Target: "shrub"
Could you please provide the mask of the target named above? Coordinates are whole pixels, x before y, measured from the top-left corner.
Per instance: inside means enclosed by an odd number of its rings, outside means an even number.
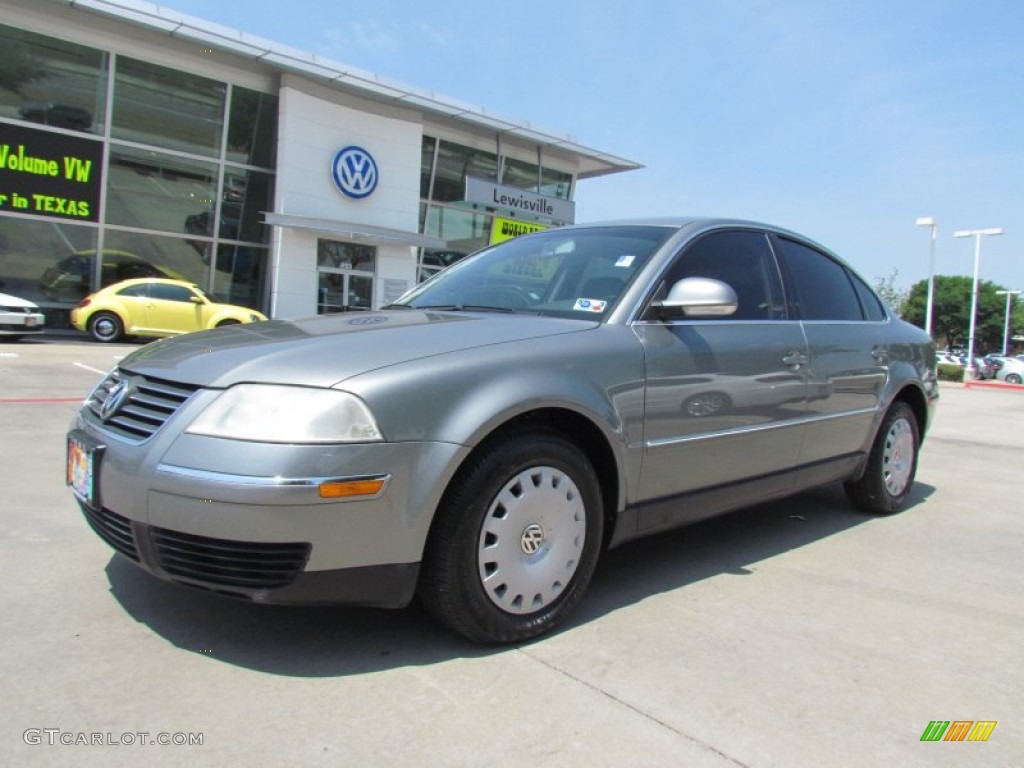
[[[937,367],[937,376],[940,381],[963,382],[965,370],[963,367],[954,364],[944,363],[940,363]]]

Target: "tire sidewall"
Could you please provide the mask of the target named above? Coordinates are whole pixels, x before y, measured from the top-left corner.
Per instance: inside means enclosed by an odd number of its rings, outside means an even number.
[[[528,639],[551,629],[573,610],[583,595],[594,571],[602,543],[603,527],[603,506],[596,474],[583,453],[556,434],[534,432],[521,435],[491,448],[472,468],[447,504],[443,514],[458,515],[462,518],[453,542],[454,583],[462,603],[466,606],[469,620],[480,636],[503,642]],[[549,604],[536,612],[527,614],[506,613],[489,598],[481,581],[478,564],[480,535],[492,504],[511,479],[527,469],[549,465],[570,477],[581,495],[586,517],[585,542],[578,567],[564,591]]]
[[[875,510],[881,513],[893,513],[901,509],[912,490],[915,482],[920,446],[920,435],[917,420],[911,408],[906,403],[898,402],[891,407],[882,423],[872,450],[868,468],[868,488]],[[907,421],[912,434],[913,450],[909,477],[901,494],[893,495],[885,484],[885,472],[884,457],[886,441],[895,424],[900,420]]]

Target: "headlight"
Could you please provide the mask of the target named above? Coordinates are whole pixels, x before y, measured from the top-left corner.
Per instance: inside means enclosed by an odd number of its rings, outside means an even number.
[[[277,385],[241,384],[228,389],[209,405],[187,428],[187,433],[260,442],[283,443],[326,443],[379,441],[383,438],[372,415],[364,403],[353,395],[335,390]]]

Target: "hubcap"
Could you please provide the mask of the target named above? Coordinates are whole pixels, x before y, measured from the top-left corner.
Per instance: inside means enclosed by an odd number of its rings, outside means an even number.
[[[882,467],[884,484],[889,494],[893,496],[900,496],[906,489],[912,473],[914,454],[914,442],[912,428],[906,419],[897,419],[891,426],[887,434],[882,457]]]
[[[570,477],[559,469],[543,466],[524,470],[509,480],[492,502],[483,523],[478,543],[478,569],[482,585],[491,602],[508,613],[525,614],[540,610],[549,605],[564,591],[578,567],[586,536],[586,515],[580,492]]]
[[[116,327],[113,321],[108,318],[104,317],[97,320],[95,324],[95,329],[98,335],[105,337],[110,336],[115,332]]]

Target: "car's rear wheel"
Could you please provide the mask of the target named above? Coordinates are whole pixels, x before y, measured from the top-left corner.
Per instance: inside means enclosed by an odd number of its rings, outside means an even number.
[[[873,514],[889,514],[899,511],[907,500],[915,479],[920,441],[920,429],[914,411],[905,402],[897,402],[892,405],[884,418],[872,448],[864,475],[859,480],[847,482],[844,486],[848,496],[861,511]]]
[[[109,312],[98,312],[89,319],[88,328],[94,339],[101,342],[113,342],[118,340],[124,335],[124,326],[120,319],[116,314]]]
[[[578,604],[590,581],[602,544],[603,520],[602,500],[596,474],[583,453],[559,434],[545,430],[532,430],[495,441],[470,458],[441,503],[425,554],[419,589],[422,602],[438,620],[473,641],[500,643],[526,640],[549,631],[565,619]]]

